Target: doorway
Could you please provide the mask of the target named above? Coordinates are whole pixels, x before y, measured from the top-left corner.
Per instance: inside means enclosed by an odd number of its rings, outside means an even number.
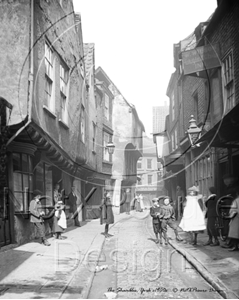
[[[8,189],[4,187],[2,195],[0,195],[0,247],[7,245],[11,243],[11,239],[10,222],[10,209],[9,200]]]

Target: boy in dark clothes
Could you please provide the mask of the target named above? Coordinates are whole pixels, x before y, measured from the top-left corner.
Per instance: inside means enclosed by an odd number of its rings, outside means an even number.
[[[160,207],[159,218],[161,222],[161,228],[164,235],[165,243],[166,246],[168,244],[167,229],[167,225],[171,227],[174,231],[176,236],[176,240],[178,241],[182,241],[181,237],[178,234],[178,226],[173,222],[175,221],[174,208],[170,205],[170,201],[169,198],[165,198],[164,200],[164,204]]]
[[[153,200],[152,198],[153,205],[150,209],[150,214],[152,218],[153,225],[153,229],[156,237],[156,243],[159,243],[158,236],[159,233],[160,235],[160,244],[162,244],[162,236],[161,223],[158,217],[160,210],[159,202],[158,198],[154,198]]]

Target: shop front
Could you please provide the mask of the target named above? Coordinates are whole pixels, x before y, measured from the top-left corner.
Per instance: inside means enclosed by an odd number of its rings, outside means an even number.
[[[205,145],[212,150],[210,150],[213,154],[214,163],[215,171],[215,180],[214,182],[216,187],[217,193],[219,197],[223,196],[227,194],[227,189],[225,183],[224,185],[223,176],[226,174],[233,174],[237,178],[239,178],[239,124],[238,119],[239,109],[239,105],[236,105],[233,109],[221,118],[221,120],[216,124],[200,138],[197,142],[201,145]],[[209,156],[207,159],[209,164],[210,158]],[[204,166],[204,171],[206,168]],[[204,161],[204,165],[206,164]]]
[[[30,221],[29,205],[33,197],[34,190],[39,190],[43,195],[41,202],[45,210],[46,219],[45,222],[45,229],[47,234],[51,233],[54,202],[54,188],[57,182],[59,185],[59,193],[61,193],[63,201],[66,202],[65,198],[69,194],[72,183],[73,164],[69,158],[61,152],[59,148],[45,135],[31,125],[24,130],[12,141],[7,146],[7,162],[8,192],[6,202],[8,205],[8,216],[10,223],[9,227],[10,229],[10,243],[22,244],[36,237],[35,229],[33,225]]]

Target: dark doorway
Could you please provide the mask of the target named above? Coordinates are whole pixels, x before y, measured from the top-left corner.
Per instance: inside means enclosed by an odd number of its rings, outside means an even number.
[[[10,206],[9,199],[8,188],[3,188],[3,191],[0,196],[0,246],[4,246],[10,244],[11,242],[10,220]]]

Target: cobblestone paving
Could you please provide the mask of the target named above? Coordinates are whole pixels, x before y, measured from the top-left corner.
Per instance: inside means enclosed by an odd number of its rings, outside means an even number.
[[[132,217],[131,219],[120,222],[113,227],[111,231],[114,235],[110,240],[106,241],[105,246],[112,249],[110,255],[112,264],[109,267],[114,275],[114,286],[109,286],[107,291],[113,291],[118,293],[118,298],[144,299],[148,298],[153,299],[176,299],[199,298],[210,299],[214,298],[218,299],[222,297],[217,293],[210,290],[211,288],[185,261],[179,254],[175,253],[173,249],[169,246],[164,246],[156,245],[153,240],[154,236],[151,223],[151,218],[147,218],[142,220]]]

